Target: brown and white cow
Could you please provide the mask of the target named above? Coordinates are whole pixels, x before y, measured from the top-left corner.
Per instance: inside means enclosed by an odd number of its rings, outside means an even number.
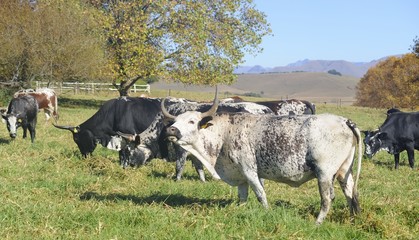
[[[29,89],[21,90],[15,93],[13,97],[16,98],[20,96],[27,95],[33,96],[36,100],[37,101],[39,110],[43,109],[46,117],[47,122],[52,116],[57,123],[58,117],[58,103],[57,96],[54,90],[49,88],[38,88],[40,89],[32,90],[34,89]]]
[[[244,113],[235,113],[215,114],[219,103],[215,98],[213,107],[207,112],[188,111],[176,117],[167,112],[162,103],[162,110],[166,117],[174,120],[174,124],[167,129],[168,139],[177,144],[197,157],[215,178],[219,178],[233,186],[238,186],[238,193],[240,201],[245,202],[248,196],[248,186],[252,188],[261,204],[267,208],[268,204],[264,188],[261,179],[266,179],[284,183],[296,187],[312,179],[317,178],[321,199],[321,209],[316,221],[317,224],[321,224],[329,211],[334,194],[333,181],[337,179],[346,197],[352,215],[360,211],[358,200],[357,185],[361,168],[362,148],[360,131],[349,119],[329,114],[296,116],[255,115]],[[352,169],[357,144],[358,146],[358,169],[355,182],[352,175]]]

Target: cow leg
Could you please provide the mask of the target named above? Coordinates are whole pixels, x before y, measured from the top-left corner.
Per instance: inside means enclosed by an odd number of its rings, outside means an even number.
[[[185,151],[182,152],[184,153],[177,157],[176,162],[176,180],[179,181],[180,181],[182,176],[186,161],[187,156],[187,152]]]
[[[128,163],[127,156],[127,151],[129,150],[125,149],[121,149],[119,152],[120,167],[121,166],[124,170],[127,166],[127,161]]]
[[[320,212],[317,218],[316,223],[318,225],[322,223],[327,215],[330,209],[331,203],[331,193],[330,189],[334,186],[333,185],[332,179],[328,179],[327,177],[320,177],[319,176],[318,181],[319,190],[321,198],[321,207]]]
[[[28,127],[26,126],[22,126],[23,132],[23,138],[26,138],[27,136],[27,131]]]
[[[238,193],[239,201],[240,203],[244,203],[247,202],[248,195],[248,191],[249,185],[246,181],[245,183],[239,184],[238,187]]]
[[[29,125],[29,129],[31,140],[32,144],[33,143],[35,138],[36,133],[35,126],[32,124]]]
[[[337,177],[338,181],[345,196],[349,207],[350,209],[351,216],[352,216],[360,212],[360,208],[358,200],[358,193],[354,192],[353,193],[354,182],[352,174],[348,171],[346,174],[342,174]]]
[[[414,150],[413,146],[408,146],[407,150],[406,148],[408,156],[409,164],[412,169],[414,168]]]
[[[203,166],[203,164],[198,160],[193,157],[191,160],[192,160],[192,164],[194,165],[195,169],[198,174],[199,177],[202,182],[205,182],[205,176]]]
[[[51,116],[51,111],[48,109],[44,109],[44,113],[46,118],[46,122],[49,121],[49,120]]]
[[[263,206],[263,207],[268,208],[269,206],[267,200],[266,194],[261,180],[257,174],[256,170],[254,171],[250,171],[244,172],[245,175],[249,185],[250,185],[256,196],[258,200]]]
[[[397,153],[395,154],[394,155],[395,165],[395,169],[398,169],[399,167],[399,163],[400,155],[401,154]]]

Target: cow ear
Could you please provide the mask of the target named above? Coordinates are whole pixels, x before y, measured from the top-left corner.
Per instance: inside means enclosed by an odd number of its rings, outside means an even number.
[[[199,122],[198,127],[199,129],[203,129],[209,127],[213,125],[214,124],[208,122],[211,121],[213,118],[210,116],[204,118]]]
[[[140,145],[141,143],[141,139],[139,134],[136,134],[135,137],[134,141],[136,145]]]

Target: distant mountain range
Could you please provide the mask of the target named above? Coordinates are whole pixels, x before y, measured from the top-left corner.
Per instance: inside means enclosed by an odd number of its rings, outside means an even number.
[[[311,60],[307,59],[299,61],[289,64],[285,66],[280,66],[272,68],[266,68],[262,66],[258,65],[252,66],[240,66],[236,68],[234,72],[237,74],[262,73],[273,73],[296,72],[327,72],[331,70],[335,70],[343,75],[351,76],[355,77],[360,78],[368,71],[368,69],[374,66],[379,62],[389,57],[384,57],[379,59],[368,62],[352,62],[341,60]]]

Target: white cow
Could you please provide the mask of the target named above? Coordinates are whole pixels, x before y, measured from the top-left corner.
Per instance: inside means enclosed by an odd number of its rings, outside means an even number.
[[[352,215],[360,211],[358,200],[357,185],[361,168],[362,148],[360,131],[353,122],[342,117],[329,114],[297,116],[255,115],[244,113],[236,113],[216,114],[218,103],[216,96],[211,110],[204,113],[193,111],[188,111],[176,117],[167,112],[162,103],[162,110],[166,117],[174,120],[174,124],[167,129],[168,139],[177,144],[197,157],[215,178],[219,178],[231,185],[238,186],[239,199],[243,202],[247,200],[249,184],[264,207],[269,207],[261,179],[266,179],[285,183],[295,188],[312,179],[317,178],[321,199],[321,210],[315,223],[321,224],[328,213],[334,195],[333,182],[337,178],[347,200]],[[352,167],[357,144],[358,146],[358,169],[355,183],[352,174]]]

